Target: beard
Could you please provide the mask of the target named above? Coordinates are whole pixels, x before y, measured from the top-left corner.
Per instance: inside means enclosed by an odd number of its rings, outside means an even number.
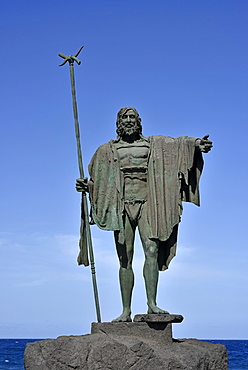
[[[126,136],[135,136],[140,134],[140,129],[136,123],[135,126],[131,127],[125,127],[121,125],[119,127],[119,136],[122,138]]]

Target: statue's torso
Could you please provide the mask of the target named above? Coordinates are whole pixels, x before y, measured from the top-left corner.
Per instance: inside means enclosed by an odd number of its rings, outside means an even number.
[[[121,141],[115,144],[119,156],[120,162],[120,169],[123,173],[124,177],[124,196],[125,202],[136,202],[145,201],[147,197],[147,169],[148,165],[149,143],[145,140],[141,140],[129,143]]]

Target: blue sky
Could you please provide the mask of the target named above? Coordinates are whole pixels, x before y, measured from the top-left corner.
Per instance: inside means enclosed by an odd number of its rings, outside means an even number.
[[[247,63],[248,19],[248,2],[243,0],[188,1],[178,0],[131,0],[38,1],[25,0],[21,2],[11,0],[1,5],[1,81],[0,98],[1,103],[0,148],[1,161],[0,264],[1,297],[0,314],[0,338],[42,338],[90,333],[90,323],[96,320],[91,281],[90,269],[77,265],[80,205],[80,195],[73,189],[78,172],[69,80],[69,66],[58,67],[62,60],[57,53],[74,54],[81,45],[85,46],[80,55],[82,64],[75,67],[80,128],[85,169],[97,147],[115,136],[116,113],[123,106],[133,106],[137,108],[142,119],[144,135],[191,136],[201,137],[208,133],[215,144],[213,150],[205,156],[205,167],[201,182],[201,208],[185,203],[180,231],[177,255],[166,272],[161,273],[158,296],[159,305],[170,312],[182,314],[185,318],[183,324],[174,324],[174,336],[217,339],[247,339],[248,327],[248,276],[247,223],[246,210],[248,198],[246,187],[248,179],[246,158],[248,77]],[[118,280],[118,265],[112,233],[99,230],[92,226],[102,319],[109,321],[120,314],[121,308]],[[143,255],[142,248],[137,236],[134,265],[136,278],[133,299],[133,314],[146,312],[146,300],[142,275]]]

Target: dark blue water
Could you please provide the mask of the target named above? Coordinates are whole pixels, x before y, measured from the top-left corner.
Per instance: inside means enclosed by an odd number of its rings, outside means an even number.
[[[42,339],[0,339],[0,370],[24,370],[23,360],[23,356],[26,344],[27,343]],[[205,340],[212,343],[220,343],[225,345],[227,349],[229,358],[229,370],[243,370],[248,369],[248,340]]]
[[[229,363],[229,370],[243,370],[248,369],[248,340],[205,340],[212,343],[220,343],[225,345],[227,349],[228,353]]]
[[[0,339],[0,370],[24,370],[23,360],[23,356],[26,344],[26,343],[35,341],[38,339]]]

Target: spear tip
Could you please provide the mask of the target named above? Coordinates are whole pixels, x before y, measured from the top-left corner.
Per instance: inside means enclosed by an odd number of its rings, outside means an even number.
[[[84,47],[85,46],[81,46],[77,52],[74,56],[77,57],[81,51]]]
[[[61,53],[58,53],[59,56],[65,60],[58,66],[62,66],[68,62],[72,64],[75,60],[79,66],[81,63],[81,62],[77,57],[81,51],[84,47],[85,46],[81,46],[80,48],[75,55],[73,55],[67,56]]]

